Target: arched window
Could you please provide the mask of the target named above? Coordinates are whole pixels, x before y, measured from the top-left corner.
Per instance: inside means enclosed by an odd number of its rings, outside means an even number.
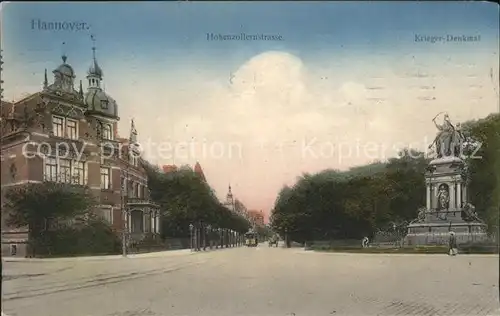
[[[112,140],[113,138],[113,136],[111,124],[103,124],[103,132],[102,137],[103,139]]]

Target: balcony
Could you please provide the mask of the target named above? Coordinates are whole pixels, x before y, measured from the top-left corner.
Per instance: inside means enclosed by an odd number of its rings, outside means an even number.
[[[144,198],[129,198],[131,197],[127,198],[127,206],[132,207],[146,207],[159,208],[159,205],[155,203],[148,199]]]

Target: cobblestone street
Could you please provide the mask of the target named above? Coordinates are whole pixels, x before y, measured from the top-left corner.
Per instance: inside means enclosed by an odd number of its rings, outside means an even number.
[[[17,316],[40,315],[44,316],[87,315],[99,316],[150,315],[203,315],[232,316],[236,315],[261,316],[293,315],[297,316],[346,315],[498,315],[498,256],[476,255],[451,257],[444,255],[381,255],[316,253],[295,249],[271,248],[261,246],[257,248],[238,248],[199,253],[185,251],[169,252],[126,258],[115,257],[78,259],[9,261],[4,263],[3,310],[6,315]]]

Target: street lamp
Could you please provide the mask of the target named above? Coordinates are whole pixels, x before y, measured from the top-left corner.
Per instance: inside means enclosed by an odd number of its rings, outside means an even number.
[[[285,247],[287,248],[289,247],[288,236],[288,228],[285,228]]]
[[[128,210],[127,201],[128,197],[127,193],[129,176],[128,178],[128,161],[126,171],[121,170],[121,178],[123,182],[121,186],[121,204],[123,220],[122,235],[122,254],[125,258],[127,255],[127,235],[129,227],[128,226]]]
[[[190,248],[192,252],[193,250],[193,228],[194,228],[193,224],[189,224],[190,236]]]
[[[211,232],[211,228],[212,228],[210,224],[208,225],[207,226],[208,233],[207,234],[208,236],[209,248],[212,249],[212,243]]]
[[[223,237],[224,244],[224,248],[228,248],[228,229],[225,228],[223,232],[223,233],[224,239]]]
[[[218,229],[219,237],[219,243],[221,250],[223,247],[223,241],[222,228],[220,228]]]

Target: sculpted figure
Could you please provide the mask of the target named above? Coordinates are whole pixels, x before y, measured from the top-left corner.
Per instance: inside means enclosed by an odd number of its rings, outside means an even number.
[[[462,209],[462,216],[465,221],[477,221],[481,222],[475,210],[475,206],[470,203],[465,203]]]
[[[436,197],[438,202],[437,213],[437,217],[442,220],[446,220],[447,216],[446,212],[449,208],[450,197],[449,194],[449,187],[445,184],[440,184],[439,189]]]
[[[430,148],[435,145],[436,149],[437,157],[440,158],[448,156],[461,156],[460,147],[465,138],[458,124],[457,128],[452,124],[449,118],[448,114],[445,114],[443,124],[439,125],[436,121],[437,115],[433,120],[435,125],[438,130],[438,133],[432,144],[428,147]]]
[[[446,184],[442,184],[439,186],[438,195],[437,193],[438,205],[438,209],[439,211],[446,210],[449,208],[449,200],[450,202],[449,196],[448,187]]]
[[[421,208],[420,210],[419,208],[417,219],[419,222],[423,222],[425,219],[426,208]]]

